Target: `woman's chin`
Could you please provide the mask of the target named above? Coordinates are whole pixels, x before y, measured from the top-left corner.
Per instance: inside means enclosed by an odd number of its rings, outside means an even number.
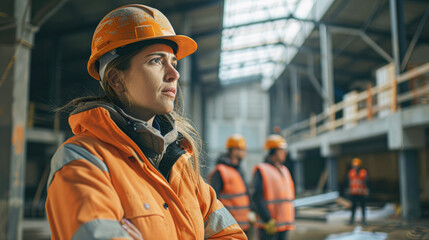
[[[170,106],[164,106],[161,110],[160,108],[158,114],[168,114],[172,112],[174,108],[174,106],[172,105]]]

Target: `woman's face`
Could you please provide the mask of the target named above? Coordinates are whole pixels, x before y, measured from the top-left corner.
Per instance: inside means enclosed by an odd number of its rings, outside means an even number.
[[[174,101],[177,89],[177,81],[181,74],[176,70],[177,64],[177,60],[171,47],[164,44],[153,44],[144,48],[136,55],[132,58],[130,68],[124,72],[124,79],[123,83],[125,88],[124,95],[127,101],[122,103],[126,109],[130,114],[143,120],[151,122],[154,116],[158,114],[163,114],[170,113],[174,107]]]

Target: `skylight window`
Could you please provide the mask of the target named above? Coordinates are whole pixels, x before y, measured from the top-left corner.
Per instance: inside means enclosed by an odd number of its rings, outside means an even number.
[[[233,83],[259,80],[264,88],[268,88],[273,82],[284,70],[287,65],[295,55],[298,47],[302,44],[314,27],[311,22],[299,21],[295,18],[303,19],[308,18],[315,19],[309,16],[315,14],[314,6],[320,7],[321,3],[315,0],[225,0],[220,63],[219,76],[221,83],[226,85]],[[324,0],[322,4],[331,4],[333,0]],[[323,9],[328,9],[325,5]]]

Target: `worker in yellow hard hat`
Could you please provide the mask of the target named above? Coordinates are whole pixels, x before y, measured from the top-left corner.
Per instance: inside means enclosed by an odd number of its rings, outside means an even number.
[[[265,149],[268,151],[268,155],[263,163],[257,164],[254,169],[253,182],[254,192],[252,196],[258,218],[257,225],[259,229],[259,235],[261,240],[274,240],[287,239],[287,232],[295,229],[294,223],[295,217],[295,213],[293,201],[295,198],[295,191],[294,184],[289,171],[284,164],[287,156],[287,144],[284,138],[279,135],[269,135],[265,143]]]
[[[251,226],[249,222],[250,205],[250,201],[244,175],[241,169],[240,164],[246,155],[246,142],[243,136],[239,134],[234,134],[229,136],[226,143],[227,154],[220,156],[215,167],[209,174],[209,181],[216,193],[219,199],[230,212],[247,235]]]
[[[198,45],[188,36],[176,35],[169,21],[159,10],[141,4],[133,4],[120,7],[108,13],[100,22],[94,32],[91,53],[87,67],[89,74],[101,84],[106,95],[95,97],[82,97],[74,100],[64,107],[71,112],[69,122],[74,135],[60,146],[53,158],[48,183],[46,208],[53,239],[243,239],[247,238],[228,210],[216,199],[215,191],[199,175],[199,140],[192,126],[181,113],[180,104],[175,105],[180,74],[177,69],[178,61],[196,51]]]
[[[352,201],[351,216],[349,224],[353,224],[355,216],[356,208],[359,205],[362,211],[362,224],[365,225],[366,223],[366,198],[369,194],[368,181],[368,175],[367,170],[361,167],[362,163],[361,159],[357,158],[352,158],[352,168],[348,172],[346,179],[346,186],[348,187],[346,191]]]

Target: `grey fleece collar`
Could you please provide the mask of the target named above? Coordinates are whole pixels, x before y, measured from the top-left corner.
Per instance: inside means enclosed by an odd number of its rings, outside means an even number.
[[[154,121],[157,121],[162,131],[156,129],[145,121],[136,118],[124,112],[122,109],[115,105],[101,101],[90,102],[82,103],[71,113],[74,114],[98,107],[102,107],[108,110],[112,119],[141,149],[150,162],[157,168],[166,150],[166,148],[178,138],[178,134],[175,121],[170,114],[160,115],[155,117]]]

